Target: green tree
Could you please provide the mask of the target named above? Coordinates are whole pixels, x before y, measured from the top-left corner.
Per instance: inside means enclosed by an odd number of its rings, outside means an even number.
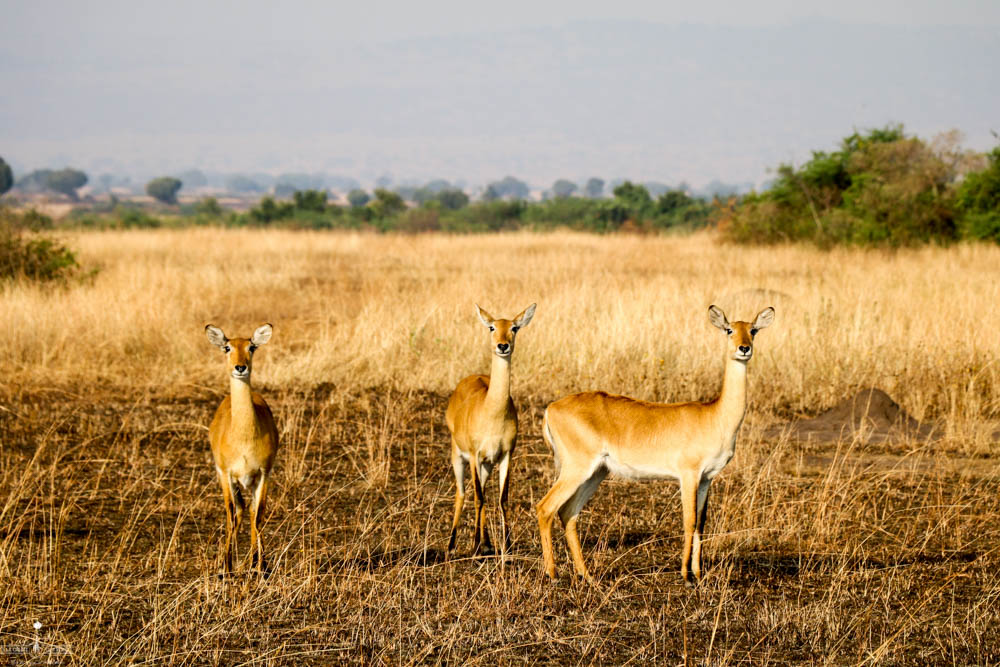
[[[171,177],[159,177],[153,179],[147,183],[145,189],[147,194],[157,200],[165,204],[172,205],[177,203],[176,195],[182,187],[182,183],[179,179]]]
[[[637,215],[649,209],[652,203],[652,199],[648,191],[644,186],[626,181],[614,188],[613,193],[615,198],[626,204],[633,213]]]
[[[371,204],[371,208],[378,217],[385,218],[392,217],[406,210],[406,205],[402,198],[396,193],[384,188],[375,188],[375,199]]]
[[[562,199],[572,196],[578,189],[576,184],[566,179],[560,179],[555,181],[552,187],[552,192],[555,197]]]
[[[286,219],[290,218],[294,215],[295,209],[293,204],[288,202],[276,202],[272,197],[266,196],[261,199],[258,206],[253,208],[249,212],[250,218],[254,221],[261,224],[267,225],[274,221]]]
[[[657,208],[660,213],[664,214],[668,214],[687,206],[691,205],[695,201],[682,190],[669,190],[661,194],[657,201]]]
[[[823,245],[838,243],[909,245],[931,241],[949,241],[958,237],[954,184],[965,156],[960,152],[937,144],[931,145],[904,134],[901,126],[891,125],[864,134],[856,132],[842,140],[840,150],[832,152],[815,151],[811,159],[799,168],[781,164],[778,175],[768,192],[747,194],[734,210],[720,211],[720,227],[734,241],[769,243],[790,240],[808,240]]]
[[[202,216],[212,218],[217,218],[222,216],[224,211],[215,197],[205,197],[202,200],[195,204],[195,213]]]
[[[1000,243],[1000,145],[987,154],[988,163],[986,168],[980,171],[967,174],[959,187],[957,194],[957,205],[963,217],[962,222],[963,234],[968,238],[994,241]]]
[[[325,212],[327,205],[327,193],[324,191],[309,189],[308,190],[296,191],[293,195],[294,205],[297,210],[310,211],[320,213]]]
[[[13,173],[11,167],[0,156],[0,197],[12,188],[14,183]]]
[[[347,195],[348,201],[353,208],[357,208],[364,207],[371,199],[370,195],[362,189],[358,188],[350,191]]]
[[[584,193],[586,197],[593,199],[599,198],[603,196],[605,183],[602,179],[594,177],[588,179],[584,187]]]
[[[47,178],[47,188],[68,196],[75,201],[78,199],[77,190],[85,185],[88,180],[87,175],[82,171],[68,167],[63,169],[50,172]]]
[[[469,204],[469,196],[462,190],[455,188],[449,188],[440,191],[435,198],[440,204],[442,208],[450,210],[458,210],[465,207]]]

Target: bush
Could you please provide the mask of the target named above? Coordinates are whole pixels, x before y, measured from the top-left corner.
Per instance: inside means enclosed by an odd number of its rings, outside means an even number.
[[[960,237],[954,198],[954,184],[964,155],[950,148],[929,145],[917,138],[905,136],[901,126],[889,126],[864,134],[855,133],[841,141],[841,150],[832,153],[814,152],[811,160],[798,169],[783,164],[778,171],[778,177],[769,192],[748,194],[720,227],[729,239],[737,242],[764,243],[805,240],[823,246],[846,244],[901,246],[931,242],[950,242]]]
[[[1000,147],[995,147],[987,156],[987,165],[985,169],[968,174],[959,187],[956,198],[958,208],[962,215],[961,227],[964,237],[979,240],[990,240],[1000,243]]]
[[[375,217],[383,219],[394,217],[406,210],[406,205],[401,196],[394,192],[378,187],[375,191],[375,199],[369,203],[369,207],[373,210]]]
[[[966,215],[962,221],[961,228],[963,237],[971,240],[992,241],[996,243],[1000,243],[1000,210],[995,211],[970,213]]]
[[[54,239],[37,233],[37,229],[51,226],[51,220],[33,211],[20,216],[6,209],[0,209],[0,280],[64,281],[78,273],[80,268],[74,253]],[[39,225],[40,220],[48,222]]]
[[[311,211],[319,213],[325,212],[327,207],[327,192],[313,189],[308,189],[294,192],[293,197],[295,209],[302,211]]]
[[[205,197],[194,205],[194,211],[196,215],[208,218],[221,218],[224,214],[224,210],[219,204],[216,198],[212,197]]]

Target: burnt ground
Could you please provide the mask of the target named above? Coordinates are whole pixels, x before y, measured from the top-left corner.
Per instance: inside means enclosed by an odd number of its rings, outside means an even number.
[[[552,483],[552,459],[538,435],[543,402],[521,401],[521,433],[513,471],[511,506],[514,546],[508,558],[471,559],[471,496],[454,558],[444,557],[453,488],[443,415],[446,396],[373,390],[346,395],[328,384],[302,392],[265,392],[278,418],[282,441],[263,535],[274,572],[265,580],[243,570],[227,582],[217,578],[223,514],[204,429],[220,397],[209,392],[180,396],[136,396],[127,401],[54,392],[10,394],[0,399],[0,662],[16,663],[15,650],[36,637],[31,622],[41,621],[40,643],[71,663],[265,664],[518,662],[699,664],[770,663],[984,664],[1000,660],[1000,486],[991,459],[966,459],[902,419],[908,431],[865,439],[825,418],[822,439],[801,425],[774,425],[751,413],[732,462],[713,484],[705,555],[706,579],[694,590],[679,581],[680,509],[676,483],[605,481],[580,518],[581,537],[596,586],[573,580],[561,528],[555,530],[558,583],[544,580],[533,507]],[[492,479],[487,491],[492,510],[497,490]],[[855,418],[845,406],[840,425]]]

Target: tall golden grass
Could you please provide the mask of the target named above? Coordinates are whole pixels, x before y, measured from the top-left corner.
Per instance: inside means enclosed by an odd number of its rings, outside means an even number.
[[[684,238],[599,237],[567,233],[453,237],[203,230],[80,233],[68,239],[86,265],[102,267],[92,284],[51,287],[5,285],[0,297],[0,665],[38,637],[48,657],[72,664],[574,663],[983,664],[1000,660],[1000,486],[992,460],[999,394],[997,348],[1000,247],[970,246],[885,252],[723,246],[710,234]],[[692,592],[678,578],[681,526],[676,484],[605,482],[583,513],[580,532],[596,586],[571,581],[561,533],[555,534],[561,582],[543,580],[534,506],[552,483],[552,458],[537,433],[544,404],[565,392],[596,387],[664,401],[709,397],[719,388],[724,344],[706,316],[711,302],[742,320],[773,304],[777,322],[758,336],[751,368],[750,409],[733,461],[713,484],[705,552],[706,579]],[[487,339],[472,303],[506,317],[537,300],[534,322],[519,334],[512,389],[521,411],[521,435],[512,468],[511,511],[514,546],[508,561],[470,559],[471,524],[463,522],[455,560],[444,562],[453,489],[443,415],[447,394],[461,376],[488,368]],[[282,437],[263,535],[274,575],[217,580],[223,520],[205,429],[226,384],[221,357],[204,338],[207,321],[243,335],[265,320],[276,333],[255,359],[254,380],[275,411]],[[796,415],[816,413],[871,384],[889,391],[913,416],[939,424],[945,440],[900,439],[878,445],[850,435],[837,444],[797,442],[772,424]]]
[[[495,236],[381,236],[370,234],[202,230],[82,233],[69,238],[84,264],[102,268],[93,284],[64,289],[24,284],[6,285],[0,293],[4,345],[0,347],[0,372],[6,385],[61,388],[86,394],[100,387],[182,394],[188,386],[216,386],[220,364],[201,331],[211,321],[233,335],[272,321],[276,332],[255,381],[271,386],[304,387],[331,382],[342,388],[378,386],[446,392],[466,373],[488,368],[484,333],[474,314],[473,302],[506,317],[537,300],[538,316],[518,347],[514,379],[517,393],[549,399],[566,392],[596,388],[665,400],[707,397],[718,388],[723,344],[707,320],[706,307],[715,302],[733,319],[748,319],[767,304],[777,307],[776,325],[763,334],[752,369],[755,409],[782,415],[820,412],[864,385],[888,390],[915,418],[984,419],[1000,413],[1000,342],[1000,247],[974,245],[889,252],[845,249],[823,252],[803,246],[748,248],[719,244],[710,233],[687,238],[518,233]]]

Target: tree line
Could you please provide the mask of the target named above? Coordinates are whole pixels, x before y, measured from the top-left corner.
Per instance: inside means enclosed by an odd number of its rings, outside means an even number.
[[[167,225],[210,224],[328,229],[341,228],[412,232],[483,232],[523,228],[540,230],[561,227],[595,232],[689,230],[715,225],[729,241],[760,244],[801,241],[826,246],[842,244],[903,246],[932,242],[945,243],[963,239],[1000,241],[1000,145],[984,155],[959,148],[957,133],[946,134],[929,141],[905,133],[900,124],[847,135],[835,151],[816,151],[802,166],[779,164],[774,180],[764,190],[710,199],[693,196],[686,188],[624,182],[614,185],[606,197],[604,180],[592,177],[582,187],[563,178],[556,181],[540,201],[529,200],[530,187],[512,175],[488,184],[476,202],[462,189],[442,179],[415,186],[377,187],[371,193],[356,186],[347,192],[345,205],[330,200],[328,191],[321,188],[276,187],[247,212],[228,211],[210,196],[194,204],[178,204],[177,196],[184,183],[179,177],[159,177],[146,184],[145,192],[170,208],[165,214],[117,201],[75,212],[73,221],[84,226],[150,227]],[[19,187],[47,189],[76,197],[76,190],[88,181],[84,172],[70,169],[33,171],[16,183]],[[0,195],[15,183],[9,166],[0,159]],[[318,177],[303,174],[285,179],[319,186]]]

